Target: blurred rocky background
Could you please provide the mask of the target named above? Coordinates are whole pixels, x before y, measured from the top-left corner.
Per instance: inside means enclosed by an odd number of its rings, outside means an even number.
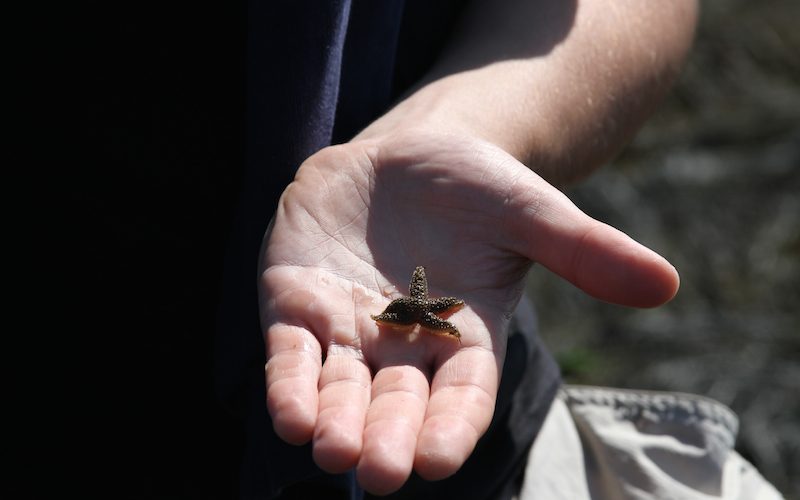
[[[673,93],[619,159],[567,194],[587,213],[622,230],[667,257],[680,271],[682,283],[677,297],[670,304],[654,310],[637,311],[597,302],[539,268],[531,274],[530,295],[536,299],[546,343],[555,351],[568,382],[695,393],[711,397],[731,407],[740,417],[738,448],[788,499],[800,499],[800,28],[800,3],[796,0],[705,0],[695,48]]]

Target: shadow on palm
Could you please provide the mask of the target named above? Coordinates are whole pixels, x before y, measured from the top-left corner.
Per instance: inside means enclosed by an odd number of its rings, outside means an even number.
[[[515,166],[497,164],[509,159],[487,145],[466,144],[451,136],[393,145],[378,152],[374,158],[375,174],[369,197],[370,206],[366,229],[366,243],[376,267],[391,289],[406,294],[405,287],[415,266],[425,266],[432,297],[455,296],[464,300],[468,307],[454,318],[464,335],[465,345],[491,346],[498,340],[490,338],[502,331],[519,297],[530,261],[511,250],[507,203],[512,174],[501,170]],[[522,175],[534,175],[526,170]]]
[[[452,318],[462,332],[464,345],[491,348],[497,339],[490,338],[502,330],[519,297],[529,260],[511,251],[508,198],[513,176],[504,170],[519,166],[521,175],[534,175],[520,165],[501,165],[509,159],[487,145],[461,142],[455,137],[399,139],[379,150],[363,145],[344,145],[324,150],[310,159],[300,171],[295,182],[284,195],[267,257],[268,264],[303,268],[293,276],[294,284],[270,288],[285,295],[287,289],[301,288],[318,298],[304,297],[333,319],[352,314],[354,338],[349,339],[337,322],[305,312],[315,333],[322,343],[352,344],[368,352],[379,329],[369,317],[382,311],[390,300],[408,294],[409,277],[416,266],[426,266],[431,297],[454,296],[463,299],[467,306]],[[388,344],[400,346],[397,337],[404,337],[408,345],[428,344],[451,347],[449,339],[427,335],[403,335],[403,331],[381,328],[380,338],[392,337]],[[294,307],[296,314],[304,315],[304,311]]]

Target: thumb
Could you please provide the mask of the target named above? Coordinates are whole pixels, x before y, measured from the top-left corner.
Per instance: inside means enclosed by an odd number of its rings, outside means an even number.
[[[669,301],[676,293],[679,286],[679,276],[674,267],[662,257],[618,230],[586,215],[561,192],[531,171],[527,181],[518,183],[510,205],[511,227],[517,238],[519,252],[572,283],[590,295],[607,302],[634,307],[654,307]]]

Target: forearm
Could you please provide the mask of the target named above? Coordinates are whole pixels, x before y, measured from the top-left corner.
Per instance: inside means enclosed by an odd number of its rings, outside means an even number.
[[[578,178],[612,157],[626,143],[670,87],[690,46],[697,14],[696,0],[666,2],[586,0],[576,3],[557,1],[480,1],[471,6],[438,63],[411,94],[359,135],[360,139],[408,128],[417,128],[471,135],[495,143],[556,185]]]

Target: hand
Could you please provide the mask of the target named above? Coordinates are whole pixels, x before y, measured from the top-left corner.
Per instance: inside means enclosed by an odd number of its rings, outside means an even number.
[[[278,436],[297,445],[313,439],[313,456],[320,468],[336,474],[356,466],[359,483],[369,492],[385,495],[401,487],[413,468],[425,479],[436,480],[457,472],[491,422],[506,347],[505,326],[518,301],[532,260],[541,264],[602,300],[634,306],[653,306],[671,299],[678,286],[677,273],[665,260],[618,231],[583,214],[564,195],[499,148],[467,137],[409,132],[326,148],[307,160],[282,196],[276,217],[263,245],[259,286],[261,318],[267,349],[267,404]],[[380,313],[391,299],[406,294],[411,273],[418,264],[426,267],[431,296],[456,296],[467,305],[448,319],[460,329],[462,342],[422,331],[409,334],[378,326],[369,316]]]

